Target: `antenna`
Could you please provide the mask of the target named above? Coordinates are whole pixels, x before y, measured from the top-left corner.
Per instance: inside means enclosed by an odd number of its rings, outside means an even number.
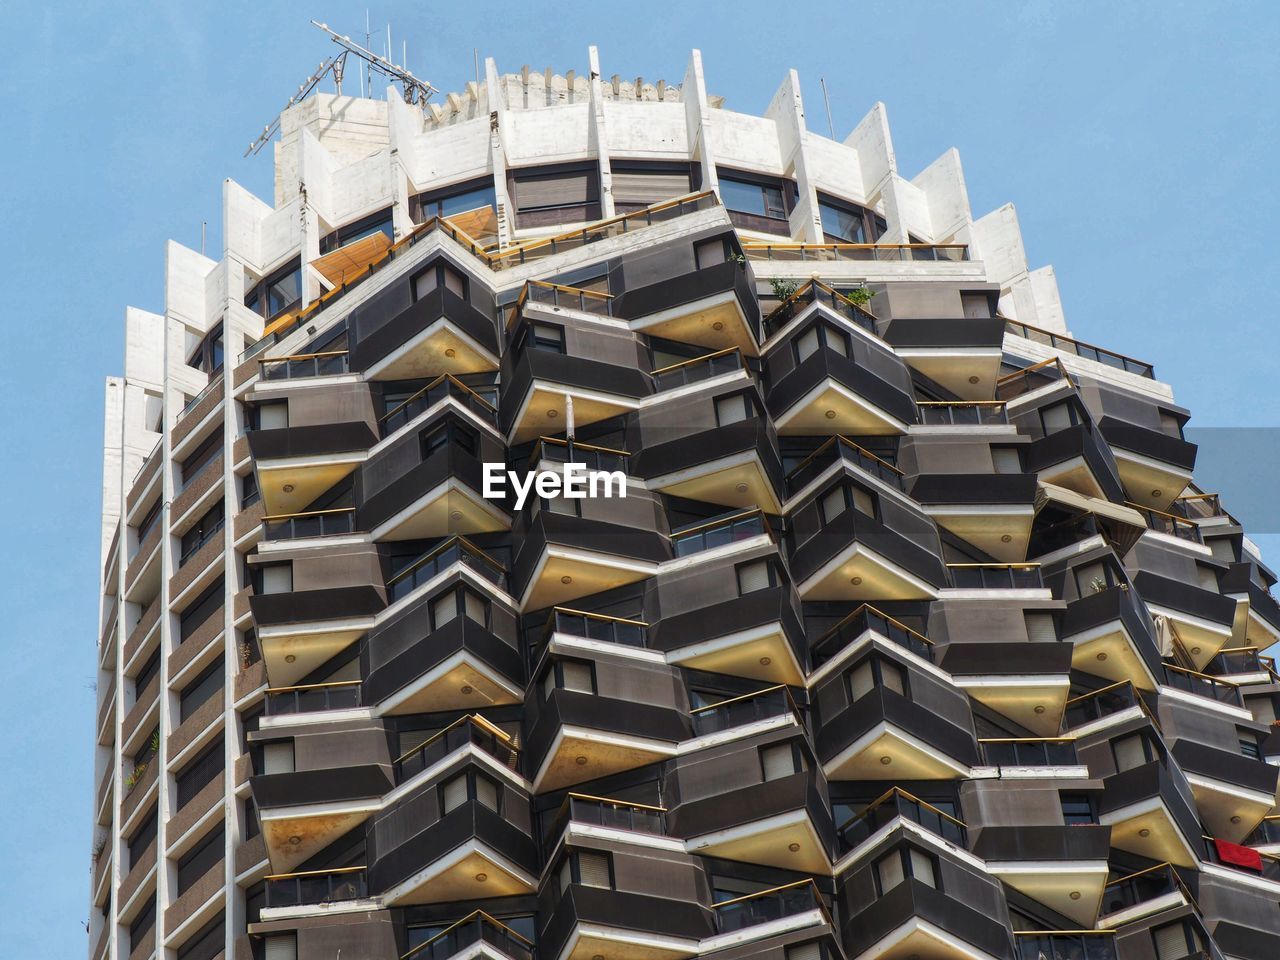
[[[831,139],[835,139],[834,127],[827,88],[824,77],[820,77],[820,84],[822,88],[825,106],[828,120]]]
[[[308,96],[325,76],[332,70],[340,93],[342,71],[348,52],[345,51],[337,56],[328,58],[319,65],[316,71],[306,79],[289,99],[284,109],[288,109]],[[279,128],[279,113],[271,122],[265,126],[256,140],[251,142],[243,156],[256,155],[261,149],[274,135]]]
[[[354,54],[364,60],[370,70],[376,71],[392,80],[401,84],[404,100],[408,103],[425,104],[432,94],[440,92],[432,84],[417,77],[402,65],[394,63],[388,58],[391,54],[391,37],[389,24],[387,30],[387,56],[381,56],[343,35],[338,35],[325,24],[312,20],[312,24],[329,35],[330,39],[347,53]],[[370,80],[370,93],[372,88]]]

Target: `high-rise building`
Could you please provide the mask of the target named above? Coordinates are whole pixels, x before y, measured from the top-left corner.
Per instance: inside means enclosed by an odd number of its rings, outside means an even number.
[[[1280,633],[1272,573],[1217,495],[1196,485],[1185,411],[1149,365],[1070,335],[1050,268],[1029,269],[1011,206],[974,218],[955,151],[910,175],[898,170],[884,106],[876,104],[842,143],[810,130],[796,74],[787,75],[763,117],[733,111],[707,91],[696,52],[680,85],[602,78],[595,51],[581,74],[498,73],[425,105],[315,93],[281,115],[272,202],[225,183],[221,253],[167,246],[163,313],[128,309],[124,376],[107,380],[90,960],[461,960],[741,960],[1161,960],[1280,957],[1277,674],[1265,651]],[[551,483],[568,462],[593,473],[595,496],[556,496]]]

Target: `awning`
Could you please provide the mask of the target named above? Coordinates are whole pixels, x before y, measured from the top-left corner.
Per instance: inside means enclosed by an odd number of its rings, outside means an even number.
[[[311,262],[311,266],[327,280],[335,286],[354,279],[366,271],[369,264],[382,258],[392,243],[383,231],[378,231],[330,252]]]
[[[1091,513],[1097,517],[1103,533],[1121,556],[1127,553],[1147,529],[1145,518],[1134,509],[1099,498],[1083,495],[1059,486],[1041,481],[1038,485],[1035,507],[1038,514],[1049,502],[1078,514]]]

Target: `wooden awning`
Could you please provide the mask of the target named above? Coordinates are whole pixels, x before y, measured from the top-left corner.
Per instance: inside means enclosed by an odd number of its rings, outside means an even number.
[[[1099,498],[1083,495],[1059,486],[1041,481],[1038,485],[1035,507],[1037,514],[1050,502],[1075,514],[1092,513],[1097,517],[1103,532],[1121,556],[1128,552],[1147,529],[1145,518],[1134,509]]]
[[[345,281],[351,280],[365,272],[370,264],[382,258],[391,245],[391,241],[384,232],[378,231],[330,252],[311,263],[312,267],[334,286],[339,286]]]

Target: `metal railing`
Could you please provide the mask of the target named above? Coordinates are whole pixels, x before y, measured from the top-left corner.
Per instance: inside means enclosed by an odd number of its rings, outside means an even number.
[[[264,536],[266,540],[291,540],[350,534],[355,528],[356,510],[353,506],[322,510],[267,516],[263,518]]]
[[[1280,883],[1280,858],[1271,854],[1256,851],[1261,861],[1261,870],[1226,862],[1221,857],[1217,849],[1215,839],[1207,836],[1202,836],[1201,860],[1205,862],[1265,879],[1274,882]]]
[[[1158,510],[1127,500],[1125,505],[1135,510],[1143,516],[1151,530],[1191,542],[1202,544],[1203,540],[1199,526],[1193,521],[1184,517]]]
[[[820,666],[833,658],[864,633],[870,630],[930,662],[934,659],[933,644],[927,637],[868,604],[864,603],[844,618],[815,642],[812,648],[812,659],[815,667]]]
[[[523,314],[524,307],[530,303],[567,308],[599,316],[612,316],[612,305],[614,298],[612,294],[539,280],[529,280],[524,284],[516,301],[509,310],[505,325],[509,330]]]
[[[180,421],[193,409],[221,386],[223,379],[222,373],[218,372],[197,394],[187,401],[175,419],[175,422]]]
[[[785,325],[809,304],[822,303],[855,325],[875,335],[877,318],[847,296],[815,278],[807,281],[782,301],[764,317],[763,326],[766,337],[770,336]]]
[[[794,916],[817,909],[829,920],[825,904],[813,880],[806,879],[712,904],[718,932],[723,934]]]
[[[686,556],[764,534],[772,536],[772,532],[761,510],[754,510],[712,520],[689,528],[673,531],[670,536],[676,557]]]
[[[1154,378],[1153,366],[1149,363],[1082,341],[1010,319],[1002,317],[1007,332],[1070,354],[1147,378]]]
[[[316,905],[360,899],[367,896],[366,866],[355,866],[326,870],[303,871],[285,874],[270,875],[266,877],[266,907],[282,907],[306,905]]]
[[[919,401],[917,404],[920,410],[921,422],[926,425],[995,425],[1008,423],[1006,404],[1002,399],[994,401],[966,401],[962,402],[932,401]]]
[[[903,471],[845,437],[837,435],[826,440],[812,453],[798,464],[786,475],[784,482],[789,495],[794,494],[822,473],[833,463],[841,460],[849,463],[870,474],[898,490],[904,490]]]
[[[1049,738],[980,738],[978,742],[984,763],[990,766],[1015,766],[1050,767],[1073,766],[1078,763],[1074,737],[1053,737]]]
[[[906,261],[939,261],[960,262],[968,259],[967,245],[955,243],[941,244],[915,244],[791,243],[748,242],[741,245],[748,260],[769,260],[781,262],[840,261],[876,261],[883,262]]]
[[[801,723],[800,714],[787,686],[780,684],[702,707],[690,711],[695,735],[700,736],[741,726],[760,720],[783,715],[789,712]]]
[[[1123,680],[1067,700],[1065,707],[1065,721],[1068,730],[1123,711],[1135,705],[1159,728],[1158,722],[1131,680]]]
[[[953,563],[947,565],[954,587],[969,589],[1034,589],[1044,587],[1039,563]]]
[[[1222,703],[1237,706],[1244,706],[1239,687],[1210,675],[1172,664],[1165,663],[1165,681],[1168,686]]]
[[[561,633],[582,638],[634,647],[646,647],[648,624],[640,621],[581,611],[563,607],[554,607],[542,631],[539,646],[544,646],[552,633]]]
[[[1222,507],[1220,493],[1198,493],[1179,496],[1170,504],[1170,511],[1185,517],[1190,520],[1209,519],[1220,517],[1230,518],[1230,514]]]
[[[476,745],[510,769],[515,769],[518,758],[518,748],[511,737],[478,714],[472,714],[460,718],[396,758],[393,765],[397,783],[401,783],[427,769],[454,751],[468,744]]]
[[[854,849],[896,818],[901,817],[923,827],[936,835],[961,847],[967,847],[967,827],[963,822],[895,785],[861,811],[836,828],[837,838],[842,854]]]
[[[549,841],[560,835],[570,821],[607,828],[661,836],[666,832],[665,807],[632,802],[580,793],[569,793],[544,832],[544,839]]]
[[[1006,401],[1060,380],[1065,380],[1070,383],[1075,383],[1060,358],[1054,357],[998,378],[996,382],[996,398]]]
[[[266,689],[266,715],[271,716],[317,712],[329,710],[355,708],[361,705],[361,680],[353,680],[270,688]]]
[[[462,536],[454,536],[444,543],[428,551],[392,576],[387,583],[389,601],[395,602],[455,563],[461,563],[505,590],[506,583],[506,571],[504,566]]]
[[[1204,673],[1214,676],[1238,674],[1266,673],[1275,670],[1274,659],[1262,655],[1258,649],[1253,647],[1221,648],[1204,668]]]
[[[380,417],[378,422],[383,438],[390,435],[446,397],[451,397],[485,421],[495,426],[497,422],[497,406],[476,390],[463,383],[451,374],[443,374]],[[496,386],[492,394],[495,400],[498,395]]]
[[[1065,931],[1014,931],[1018,960],[1116,960],[1115,930],[1069,930]]]
[[[631,454],[627,451],[584,443],[579,441],[548,437],[539,437],[530,454],[529,463],[531,467],[544,459],[558,463],[581,463],[595,471],[625,471]]]
[[[1262,820],[1243,843],[1250,846],[1273,845],[1280,845],[1280,815],[1265,815]]]
[[[321,376],[343,374],[349,372],[349,354],[347,350],[339,350],[259,359],[261,378],[268,381],[297,379]]]
[[[222,531],[225,525],[225,517],[216,522],[210,529],[206,531],[202,537],[180,555],[178,566],[180,568],[184,565],[203,547]]]
[[[1099,914],[1105,915],[1112,914],[1175,892],[1181,892],[1189,903],[1195,904],[1195,899],[1171,863],[1165,862],[1108,882],[1105,886]]]
[[[745,369],[746,365],[740,349],[736,347],[731,347],[702,356],[666,366],[651,371],[658,392],[706,380],[719,375]]]
[[[414,946],[401,956],[401,960],[447,960],[481,943],[489,945],[512,960],[534,960],[534,944],[516,931],[481,910],[477,910],[435,934],[427,940]]]

